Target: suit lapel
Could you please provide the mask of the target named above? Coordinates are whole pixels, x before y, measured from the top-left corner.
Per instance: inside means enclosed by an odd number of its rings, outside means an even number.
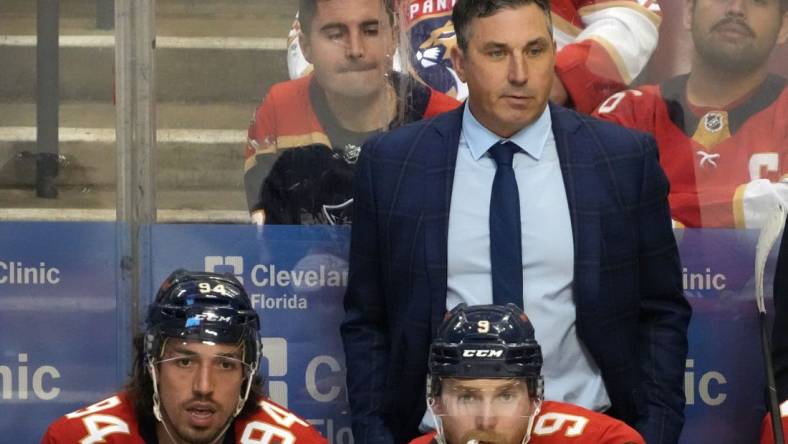
[[[573,113],[561,107],[550,104],[552,126],[566,193],[572,228],[575,260],[573,297],[579,313],[595,309],[593,301],[597,300],[599,285],[599,264],[602,239],[599,210],[597,204],[601,190],[593,160],[587,155],[597,151],[594,140],[577,134],[581,128],[580,121]]]
[[[464,105],[435,118],[432,132],[426,135],[423,145],[425,152],[425,186],[433,189],[424,189],[424,199],[423,216],[425,239],[425,259],[430,297],[432,320],[431,331],[433,336],[446,311],[448,226],[451,197]]]

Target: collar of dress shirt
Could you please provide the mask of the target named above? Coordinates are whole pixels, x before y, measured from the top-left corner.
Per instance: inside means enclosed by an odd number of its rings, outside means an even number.
[[[492,145],[502,140],[509,140],[515,143],[527,154],[538,161],[542,155],[545,143],[551,128],[551,117],[548,104],[536,121],[520,130],[508,139],[503,139],[482,125],[473,115],[466,100],[464,107],[462,122],[462,132],[474,160],[478,161]]]

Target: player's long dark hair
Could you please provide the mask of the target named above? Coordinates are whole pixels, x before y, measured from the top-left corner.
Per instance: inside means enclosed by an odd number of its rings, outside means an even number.
[[[134,338],[133,343],[135,352],[135,356],[131,375],[125,387],[126,394],[134,409],[139,424],[152,423],[156,422],[153,412],[153,384],[151,376],[147,370],[145,359],[143,335],[139,334]],[[239,416],[242,417],[251,413],[257,409],[257,402],[260,397],[264,395],[263,380],[259,375],[255,375],[253,379],[249,395]]]

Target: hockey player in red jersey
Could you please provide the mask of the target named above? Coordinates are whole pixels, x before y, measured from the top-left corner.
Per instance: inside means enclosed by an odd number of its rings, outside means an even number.
[[[368,137],[389,129],[455,108],[459,102],[418,82],[410,76],[391,72],[391,59],[394,49],[393,11],[389,0],[300,0],[301,30],[299,35],[304,53],[315,69],[308,76],[274,85],[258,108],[249,127],[244,179],[249,209],[255,222],[273,224],[349,224],[352,219],[352,180],[361,145]]]
[[[785,79],[767,72],[767,61],[775,45],[784,43],[788,37],[788,0],[690,0],[687,7],[685,21],[690,28],[694,44],[691,72],[671,79],[659,85],[649,85],[633,90],[616,93],[601,104],[594,114],[598,117],[652,133],[657,140],[661,164],[672,184],[669,198],[673,217],[678,226],[755,228],[760,226],[772,207],[779,202],[788,204],[788,92]]]
[[[325,439],[304,420],[262,396],[260,381],[257,371],[260,357],[259,320],[243,287],[233,276],[212,273],[177,270],[165,280],[148,312],[145,335],[135,341],[137,352],[132,377],[123,391],[87,407],[67,414],[51,424],[42,440],[42,444],[106,443],[152,444],[211,444],[326,443]]]
[[[541,349],[535,339],[532,325],[525,314],[515,305],[509,303],[506,307],[492,305],[468,306],[461,304],[450,312],[440,326],[430,349],[427,402],[436,424],[436,431],[413,440],[410,444],[458,444],[477,443],[514,444],[556,444],[563,443],[586,444],[645,444],[643,438],[633,429],[619,420],[567,403],[542,400]]]
[[[590,0],[552,0],[551,7],[553,33],[558,49],[555,69],[556,75],[550,100],[572,106],[580,112],[589,113],[602,101],[614,92],[624,89],[645,67],[657,45],[661,12],[657,0],[634,0],[612,1]],[[423,82],[437,90],[462,100],[467,96],[467,86],[458,78],[449,55],[457,42],[450,16],[456,0],[400,0],[397,5],[408,45],[400,48],[403,61],[401,65],[410,67]],[[297,38],[299,26],[296,21],[289,37],[288,63],[291,79],[310,71],[309,64],[301,54]]]

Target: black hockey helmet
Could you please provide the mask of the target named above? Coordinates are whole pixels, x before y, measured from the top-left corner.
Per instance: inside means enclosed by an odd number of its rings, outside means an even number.
[[[154,302],[150,305],[146,321],[145,352],[148,359],[157,359],[162,351],[165,338],[173,338],[181,340],[194,340],[211,343],[244,343],[244,362],[255,372],[257,368],[261,352],[259,333],[260,325],[259,318],[253,307],[249,297],[241,284],[233,275],[207,272],[196,272],[180,269],[173,272],[162,284],[158,291]]]
[[[439,390],[438,378],[494,379],[499,378],[525,378],[528,382],[530,396],[541,398],[542,393],[540,372],[542,364],[541,348],[535,339],[533,327],[526,314],[512,303],[505,306],[491,305],[468,306],[462,303],[448,313],[441,325],[431,346],[428,364],[432,390]]]

